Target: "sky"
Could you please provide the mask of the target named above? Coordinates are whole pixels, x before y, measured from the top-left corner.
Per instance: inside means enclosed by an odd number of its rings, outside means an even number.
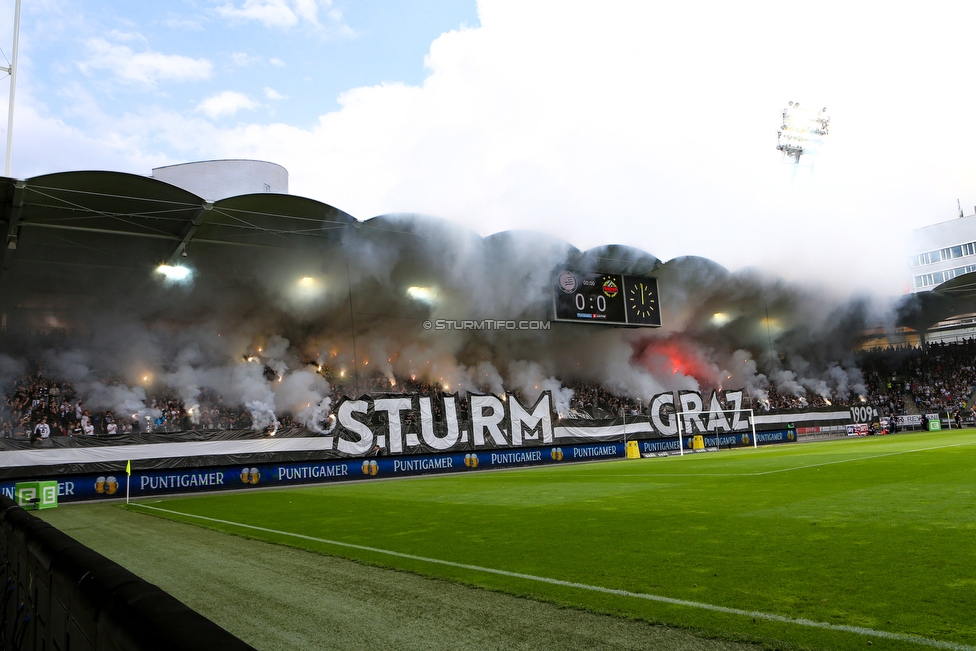
[[[947,2],[921,8],[875,3],[690,2],[538,0],[369,0],[171,0],[153,3],[112,0],[26,0],[23,5],[11,175],[20,178],[66,170],[105,169],[149,175],[153,167],[196,160],[251,158],[273,161],[289,169],[291,193],[318,199],[362,219],[397,211],[432,215],[462,224],[484,235],[516,228],[556,235],[580,248],[616,243],[639,247],[665,260],[688,254],[710,258],[732,270],[747,268],[833,291],[895,296],[907,290],[907,246],[912,229],[957,217],[957,199],[968,216],[976,204],[976,126],[971,68],[976,3]],[[781,113],[790,101],[828,109],[831,129],[818,150],[795,165],[775,149]],[[0,50],[10,58],[14,0],[0,0]],[[8,81],[0,80],[0,111],[7,106]]]

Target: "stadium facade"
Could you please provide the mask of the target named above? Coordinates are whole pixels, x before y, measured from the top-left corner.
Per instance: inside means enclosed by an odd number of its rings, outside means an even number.
[[[193,162],[160,167],[152,169],[152,177],[184,189],[201,197],[205,200],[211,202],[239,195],[262,193],[288,194],[288,172],[283,166],[266,161],[234,159]]]
[[[909,294],[898,307],[897,328],[895,333],[879,333],[875,336],[866,336],[865,341],[908,343],[914,345],[933,343],[951,343],[976,338],[976,214],[965,215],[960,205],[958,218],[915,229],[911,232],[909,243]]]
[[[932,290],[937,286],[956,277],[976,271],[976,214],[965,215],[961,209],[958,218],[913,230],[910,237],[910,266],[912,275],[910,288],[913,293]]]

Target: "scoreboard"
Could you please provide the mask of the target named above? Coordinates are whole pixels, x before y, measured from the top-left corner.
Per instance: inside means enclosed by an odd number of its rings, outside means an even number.
[[[553,287],[554,317],[556,321],[595,323],[630,326],[661,327],[661,309],[656,278],[609,273],[562,270],[555,276]]]

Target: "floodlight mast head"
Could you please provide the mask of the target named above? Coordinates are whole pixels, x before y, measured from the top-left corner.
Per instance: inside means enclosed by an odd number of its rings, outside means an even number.
[[[823,142],[823,138],[828,134],[830,118],[825,107],[816,113],[804,108],[800,109],[800,104],[791,101],[782,112],[782,121],[777,136],[777,150],[781,151],[786,156],[794,159],[794,163],[798,164],[802,155]]]

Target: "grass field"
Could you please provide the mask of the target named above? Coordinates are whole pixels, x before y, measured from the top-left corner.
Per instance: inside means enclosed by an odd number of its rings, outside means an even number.
[[[275,543],[593,612],[620,616],[619,627],[634,619],[697,631],[723,642],[754,641],[778,648],[976,649],[976,431],[964,430],[772,447],[666,458],[573,465],[169,499],[121,508],[98,507],[116,520],[151,522],[146,513],[255,539],[253,550],[258,564],[279,572],[275,555],[296,553],[256,541]],[[79,515],[97,512],[92,506],[56,509],[44,516],[73,535],[87,527],[106,528]],[[417,601],[403,606],[403,618],[434,610],[434,620],[451,618],[451,602],[437,606]],[[189,528],[171,523],[173,540],[156,533],[153,546],[179,554]],[[207,532],[216,551],[238,540]],[[209,615],[189,594],[174,594]],[[365,575],[377,568],[352,565]],[[237,589],[249,590],[246,575]],[[499,616],[486,607],[484,618]]]

